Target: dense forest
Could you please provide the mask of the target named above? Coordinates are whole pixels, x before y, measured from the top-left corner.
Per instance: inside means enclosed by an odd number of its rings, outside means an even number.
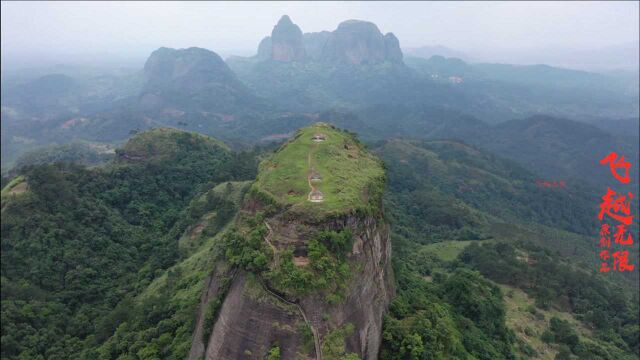
[[[225,258],[241,267],[264,267],[244,244],[261,244],[260,220],[247,219],[255,228],[257,241],[234,240],[234,232],[221,231],[236,212],[247,186],[236,182],[255,178],[258,160],[271,150],[258,148],[251,152],[236,152],[208,137],[172,130],[158,129],[136,135],[117,152],[113,161],[91,168],[71,163],[47,163],[24,166],[12,180],[3,179],[2,218],[2,357],[9,359],[41,358],[46,359],[183,359],[192,340],[193,313],[204,276],[216,267],[212,259]],[[589,220],[593,202],[588,186],[565,189],[549,189],[536,186],[536,176],[512,162],[458,142],[396,140],[371,144],[370,148],[385,160],[388,182],[384,200],[387,217],[391,221],[397,295],[384,319],[382,359],[510,359],[552,355],[556,358],[631,359],[638,355],[638,297],[633,277],[614,278],[597,275],[589,240],[597,227]],[[351,244],[350,234],[327,233],[312,241],[311,252],[326,265],[310,278],[290,263],[290,271],[268,275],[281,286],[302,291],[314,284],[327,284],[326,274],[340,274],[340,255]],[[519,329],[510,319],[517,316],[531,316],[540,327]],[[214,320],[220,301],[212,303],[207,316]],[[202,256],[211,251],[220,254],[204,261]],[[526,305],[511,306],[520,297],[528,301]],[[200,223],[205,224],[199,235],[192,235]],[[561,205],[571,201],[570,209]],[[293,261],[284,254],[283,261]]]
[[[434,48],[466,59],[430,54],[428,47],[408,51],[395,35],[365,20],[346,20],[325,31],[307,32],[284,14],[258,45],[254,55],[222,57],[212,50],[197,47],[145,49],[150,55],[132,67],[65,65],[43,68],[3,69],[1,81],[1,324],[0,357],[4,360],[171,360],[217,358],[354,360],[360,358],[390,360],[478,359],[630,360],[640,358],[640,276],[638,258],[639,115],[637,71],[572,70],[561,66],[487,63],[440,46]],[[635,242],[627,247],[635,271],[600,273],[598,210],[608,187],[635,194],[628,204],[615,204],[635,217],[628,229]],[[599,160],[614,150],[631,164],[630,181],[621,187]],[[215,35],[230,32],[214,28],[191,33]]]
[[[394,230],[395,273],[398,284],[398,295],[386,320],[382,358],[397,359],[438,359],[450,358],[505,359],[539,357],[606,359],[631,359],[637,357],[639,341],[637,276],[614,277],[597,274],[597,261],[593,249],[597,224],[591,220],[596,201],[590,186],[577,184],[574,188],[546,188],[536,185],[536,175],[509,161],[455,141],[417,141],[393,140],[379,143],[372,148],[385,160],[389,178],[386,209]],[[535,316],[540,329],[526,328],[515,331],[518,326],[509,320],[529,316]],[[520,296],[530,301],[507,310],[507,306],[515,303],[513,291],[525,291]]]
[[[121,152],[117,160],[102,167],[87,169],[79,165],[60,163],[29,166],[21,170],[21,176],[29,189],[23,193],[7,193],[2,195],[2,358],[29,358],[66,359],[82,355],[82,349],[90,349],[109,339],[124,315],[121,310],[131,308],[124,304],[147,287],[154,279],[181,256],[177,241],[198,211],[187,212],[186,208],[195,196],[223,181],[250,179],[255,176],[256,160],[253,154],[233,153],[219,144],[195,134],[160,130],[133,138]],[[212,199],[207,206],[212,207],[219,203]],[[90,352],[83,357],[95,358]]]

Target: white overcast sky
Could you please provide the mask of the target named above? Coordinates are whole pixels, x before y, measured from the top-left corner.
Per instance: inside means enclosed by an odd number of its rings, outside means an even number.
[[[84,58],[88,57],[143,58],[157,47],[164,46],[179,48],[194,46],[204,47],[225,55],[237,53],[245,56],[254,52],[260,39],[269,34],[281,15],[286,14],[305,32],[332,30],[343,20],[358,19],[373,21],[384,32],[394,32],[404,47],[441,44],[457,50],[483,54],[540,49],[593,49],[622,44],[638,44],[640,4],[636,1],[623,2],[350,2],[57,2],[1,2],[1,40],[2,58],[10,64],[34,57],[44,59]]]

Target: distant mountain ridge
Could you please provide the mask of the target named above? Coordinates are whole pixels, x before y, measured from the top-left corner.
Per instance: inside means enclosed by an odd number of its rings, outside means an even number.
[[[386,62],[401,63],[403,55],[398,40],[393,33],[382,34],[375,24],[367,21],[357,20],[348,20],[339,24],[336,30],[311,33],[303,33],[297,25],[292,22],[288,15],[283,15],[274,28],[271,35],[264,38],[258,46],[257,58],[284,62],[303,61],[316,61],[328,63],[340,63],[356,65],[365,64],[374,64]]]
[[[151,54],[143,70],[123,76],[94,76],[82,81],[75,75],[56,76],[19,82],[3,82],[2,103],[2,150],[3,166],[8,166],[23,153],[42,145],[82,140],[101,142],[121,141],[134,132],[155,127],[174,127],[216,136],[236,144],[287,138],[294,129],[307,125],[332,109],[366,115],[338,125],[376,139],[405,135],[438,138],[465,135],[464,139],[493,141],[487,132],[509,135],[509,131],[487,125],[539,115],[545,115],[595,124],[606,131],[621,134],[625,144],[634,142],[637,132],[623,130],[637,126],[637,84],[611,76],[539,65],[519,66],[504,64],[472,64],[459,59],[434,56],[429,59],[403,56],[397,38],[391,33],[383,35],[374,23],[356,20],[344,21],[333,31],[305,33],[285,15],[273,29],[271,36],[261,41],[257,57],[222,60],[215,52],[200,48],[176,49],[161,48]],[[562,134],[549,133],[557,137],[556,142],[582,142],[572,138],[580,129]],[[548,158],[545,151],[529,154],[538,162]],[[535,145],[538,140],[533,137],[520,140]],[[324,118],[326,122],[339,123],[341,118]],[[570,126],[582,128],[584,124],[576,123]],[[625,119],[613,123],[607,119]],[[559,174],[575,174],[577,170]]]
[[[507,121],[499,124],[490,125],[472,116],[442,108],[395,105],[386,104],[361,109],[355,112],[345,112],[335,111],[320,114],[320,121],[332,120],[340,126],[353,129],[366,138],[378,140],[399,137],[409,137],[415,139],[453,139],[473,145],[515,162],[527,169],[532,170],[549,180],[565,180],[570,186],[578,181],[599,187],[609,185],[611,180],[610,172],[597,162],[613,150],[623,155],[633,164],[639,164],[637,138],[615,135],[593,125],[571,120],[544,115],[535,116]],[[634,179],[635,187],[638,179]]]
[[[435,45],[433,46],[409,47],[403,47],[403,52],[408,56],[420,57],[421,58],[428,59],[434,56],[441,56],[449,58],[458,58],[465,61],[469,61],[473,59],[467,54],[461,51],[456,50],[442,45]]]

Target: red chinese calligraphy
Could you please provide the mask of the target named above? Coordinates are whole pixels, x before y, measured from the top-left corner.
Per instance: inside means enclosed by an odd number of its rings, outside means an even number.
[[[619,222],[615,227],[615,232],[609,224],[603,223],[600,230],[600,246],[602,250],[599,254],[601,260],[600,272],[605,273],[612,270],[609,259],[613,259],[613,270],[618,272],[633,271],[636,265],[629,264],[629,251],[625,250],[621,251],[610,252],[612,231],[615,244],[622,245],[632,245],[633,241],[632,234],[628,232],[627,227],[632,224],[634,215],[631,215],[631,205],[634,195],[629,191],[626,196],[622,193],[618,193],[610,188],[607,188],[607,192],[602,198],[598,219],[602,221],[605,214]],[[619,181],[624,184],[630,183],[630,173],[631,163],[625,160],[624,156],[619,156],[614,152],[610,152],[607,156],[600,160],[601,165],[608,164],[612,175]],[[618,169],[624,170],[624,175],[620,174]]]
[[[623,251],[617,251],[612,254],[612,256],[614,259],[614,270],[616,270],[620,272],[629,271],[633,271],[635,267],[633,264],[629,264],[628,261],[629,251],[625,250]]]
[[[630,162],[625,161],[624,154],[618,158],[618,154],[614,152],[611,152],[604,158],[600,160],[600,164],[604,165],[604,164],[608,163],[612,174],[617,180],[624,184],[626,184],[630,182],[629,170],[631,166]],[[617,171],[618,168],[622,168],[626,171],[624,176],[620,176]]]
[[[611,257],[610,256],[609,250],[604,250],[600,252],[599,256],[603,262],[601,262],[600,272],[603,273],[609,272],[611,269],[609,265],[606,261],[607,260]]]
[[[633,198],[633,194],[628,192],[628,197],[625,195],[619,194],[609,188],[608,188],[606,193],[602,198],[603,201],[600,205],[600,212],[598,216],[598,220],[602,220],[604,215],[606,214],[616,220],[626,225],[631,225],[633,219],[633,215],[630,215],[631,207],[630,202]],[[618,212],[620,212],[626,216],[619,215]]]
[[[627,232],[626,226],[624,224],[620,224],[616,226],[616,231],[614,234],[615,243],[622,245],[632,245],[633,243],[632,234],[628,233]],[[625,232],[628,235],[626,239],[624,238]]]
[[[605,247],[610,248],[611,244],[611,237],[610,228],[608,224],[602,224],[600,232],[600,247],[604,248]]]

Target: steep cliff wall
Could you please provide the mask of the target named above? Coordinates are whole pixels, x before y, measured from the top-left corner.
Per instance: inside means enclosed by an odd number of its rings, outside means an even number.
[[[299,27],[292,22],[288,16],[284,15],[273,29],[271,36],[271,57],[273,60],[285,62],[296,61],[300,61],[304,60],[306,55],[303,40],[303,34]]]
[[[355,330],[345,338],[345,353],[354,353],[364,359],[376,359],[381,341],[382,317],[394,293],[390,261],[391,251],[388,226],[379,218],[350,216],[320,225],[312,225],[295,222],[285,222],[280,219],[268,219],[274,238],[291,243],[303,242],[317,226],[338,231],[349,229],[353,232],[353,244],[347,258],[353,271],[347,284],[343,300],[333,304],[328,302],[324,293],[320,292],[299,296],[285,293],[255,275],[242,272],[236,276],[223,303],[207,344],[205,359],[237,359],[241,358],[262,359],[275,345],[280,348],[282,359],[296,359],[300,356],[319,359],[328,346],[326,338],[332,331],[352,325]],[[309,324],[311,332],[317,339],[320,349],[316,349],[313,339],[305,338],[305,327]],[[197,331],[194,340],[201,336],[202,331]],[[302,230],[290,232],[296,228]]]
[[[208,338],[200,309],[190,359],[196,359],[204,354],[203,359],[263,359],[271,352],[279,352],[281,359],[337,359],[349,354],[364,359],[376,359],[381,344],[382,318],[394,294],[389,228],[384,219],[380,195],[384,180],[382,165],[352,135],[324,124],[318,124],[300,131],[297,136],[261,165],[261,172],[236,220],[236,225],[223,244],[226,261],[238,269],[219,308]],[[213,285],[215,274],[201,304],[201,309],[211,297],[220,295],[220,285]],[[313,202],[313,192],[322,192],[322,199]],[[204,333],[206,346],[200,341]],[[309,194],[302,193],[305,186]],[[298,176],[307,177],[299,181]]]
[[[353,20],[349,20],[339,24],[338,28],[332,32],[323,49],[322,56],[324,61],[353,64],[371,64],[380,63],[385,61],[398,62],[402,62],[402,54],[398,40],[392,33],[388,33],[386,36],[381,33],[375,24],[365,21]]]
[[[403,56],[399,41],[395,35],[391,33],[383,34],[374,23],[358,20],[348,20],[343,22],[333,31],[325,31],[309,33],[302,33],[301,29],[285,14],[274,27],[271,36],[264,37],[258,47],[257,58],[263,60],[269,59],[281,62],[300,62],[304,61],[321,62],[332,64],[349,64],[353,65],[376,64],[387,62],[398,64],[403,64]]]

